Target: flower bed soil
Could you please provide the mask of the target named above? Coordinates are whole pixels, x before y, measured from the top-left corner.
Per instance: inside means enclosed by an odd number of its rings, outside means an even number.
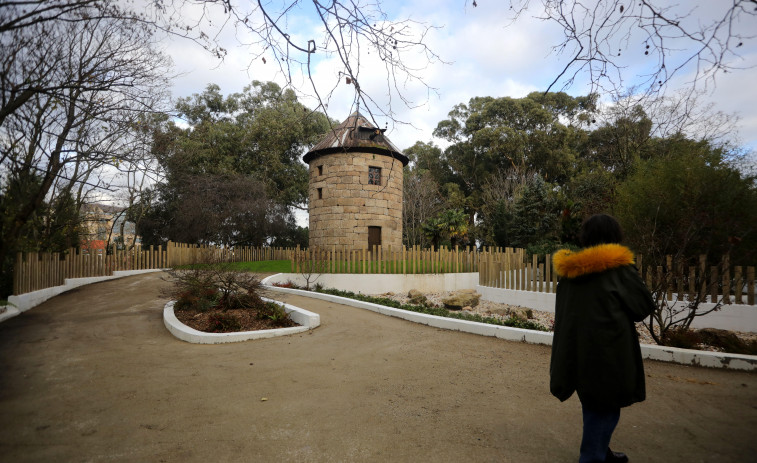
[[[295,322],[290,319],[286,319],[275,321],[265,318],[261,318],[258,311],[254,309],[231,309],[225,310],[211,309],[202,312],[194,310],[175,310],[175,314],[178,320],[187,326],[200,331],[214,333],[237,332],[264,330],[298,326]]]

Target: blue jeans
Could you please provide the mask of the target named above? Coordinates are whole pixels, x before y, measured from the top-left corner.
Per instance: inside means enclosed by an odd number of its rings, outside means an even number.
[[[620,416],[620,409],[599,410],[589,409],[583,405],[582,409],[583,419],[583,436],[581,444],[579,463],[601,463],[605,461],[609,447],[610,441]]]

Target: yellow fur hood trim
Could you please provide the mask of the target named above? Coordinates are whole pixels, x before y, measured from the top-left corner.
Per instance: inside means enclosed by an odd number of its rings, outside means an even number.
[[[634,263],[634,256],[630,249],[624,246],[616,244],[603,244],[597,246],[586,248],[578,252],[574,252],[567,250],[560,250],[553,256],[554,267],[558,275],[562,277],[573,278],[592,273],[597,273],[614,268],[632,264]]]

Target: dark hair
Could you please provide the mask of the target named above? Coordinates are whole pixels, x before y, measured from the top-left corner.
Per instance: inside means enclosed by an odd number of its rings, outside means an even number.
[[[623,239],[623,234],[619,223],[614,217],[604,214],[598,214],[590,217],[583,222],[579,239],[582,246],[587,247],[595,246],[600,244],[621,243]]]

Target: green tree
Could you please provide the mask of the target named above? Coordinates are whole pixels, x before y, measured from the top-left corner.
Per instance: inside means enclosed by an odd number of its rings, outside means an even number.
[[[732,261],[751,265],[757,246],[757,189],[754,177],[745,176],[725,160],[727,153],[704,141],[696,142],[680,137],[655,141],[655,146],[661,154],[653,159],[639,161],[633,173],[618,187],[613,210],[623,226],[630,244],[654,265],[663,263],[664,255],[674,255],[677,261],[696,262],[699,254],[707,254],[713,263],[719,261],[723,254],[730,252]]]
[[[268,197],[263,184],[248,176],[230,175],[208,175],[184,176],[178,184],[166,187],[166,193],[151,213],[146,215],[139,224],[139,231],[143,236],[143,244],[163,243],[168,239],[184,243],[213,244],[230,246],[243,245],[263,246],[278,236],[284,237],[288,229],[296,229],[293,216],[283,204]]]
[[[53,197],[51,201],[44,201],[32,214],[20,230],[20,237],[13,242],[13,248],[14,254],[8,255],[3,262],[3,271],[0,277],[0,297],[6,297],[11,294],[13,281],[13,263],[15,259],[15,252],[60,252],[73,247],[78,247],[82,230],[80,211],[81,206],[70,192],[64,192]],[[0,193],[0,210],[5,211],[1,219],[2,229],[7,229],[15,216],[17,209],[24,203],[17,198],[26,197],[38,189],[43,180],[40,176],[12,178]]]
[[[609,120],[590,133],[583,156],[585,162],[591,163],[614,173],[616,177],[623,178],[628,174],[636,162],[641,159],[647,159],[655,154],[647,149],[652,139],[651,133],[653,125],[651,120],[640,105],[636,105],[630,108],[616,107],[611,108],[609,114]]]
[[[433,134],[451,143],[442,156],[442,162],[450,169],[452,182],[458,185],[466,199],[465,207],[473,226],[475,216],[480,216],[484,222],[493,216],[491,210],[485,211],[482,193],[493,176],[498,172],[513,171],[516,175],[533,172],[555,184],[563,184],[574,174],[580,162],[580,151],[586,140],[587,134],[583,127],[590,123],[596,108],[596,96],[572,97],[562,93],[532,93],[526,97],[518,99],[510,98],[474,97],[466,104],[456,105],[445,120],[440,122]],[[493,225],[482,222],[479,227],[484,235],[475,237],[481,240],[491,239]]]
[[[158,135],[157,155],[169,178],[176,174],[224,174],[237,173],[251,176],[265,184],[270,197],[278,199],[287,206],[304,208],[307,201],[307,169],[300,159],[304,149],[318,141],[329,129],[329,120],[323,114],[313,112],[299,102],[291,89],[282,90],[276,83],[255,81],[241,92],[224,97],[216,84],[210,84],[203,93],[179,100],[176,107],[179,114],[191,127],[182,130],[170,122]]]
[[[424,232],[431,243],[437,250],[440,245],[448,245],[451,247],[458,245],[465,245],[467,242],[468,229],[469,225],[466,213],[461,209],[448,209],[441,212],[424,222],[423,227]]]
[[[403,242],[405,246],[413,246],[418,245],[424,248],[428,246],[427,236],[422,225],[445,207],[445,201],[439,186],[432,176],[430,172],[420,169],[412,169],[405,168],[403,180]]]
[[[158,122],[153,139],[154,151],[165,173],[165,179],[156,189],[158,199],[138,227],[146,242],[157,243],[167,239],[189,242],[214,242],[228,244],[259,244],[294,239],[297,235],[292,208],[306,208],[308,181],[307,169],[300,159],[301,154],[329,129],[329,120],[322,114],[311,111],[300,103],[291,90],[283,90],[275,84],[255,81],[240,93],[224,96],[217,85],[210,84],[204,92],[178,101],[177,110],[190,126],[184,129],[169,121]],[[210,201],[206,219],[195,217],[202,222],[202,228],[193,222],[197,208],[206,199]],[[238,185],[237,189],[229,189],[225,185]],[[259,211],[264,211],[269,215],[261,216]]]
[[[410,165],[406,168],[413,172],[427,172],[434,180],[439,185],[443,185],[453,180],[453,176],[452,171],[443,155],[442,149],[432,143],[426,143],[418,141],[412,146],[402,151],[410,160]]]
[[[514,201],[509,224],[505,224],[509,240],[508,246],[527,248],[531,245],[559,242],[559,232],[560,204],[550,185],[537,175],[534,175],[521,191],[519,195]]]
[[[578,146],[584,135],[580,127],[585,124],[596,108],[596,96],[573,98],[562,93],[550,94],[533,93],[524,98],[517,99],[506,97],[499,98],[485,97],[472,98],[468,105],[457,105],[449,114],[449,119],[440,122],[433,134],[454,144],[444,151],[446,159],[460,183],[470,190],[481,186],[489,174],[499,169],[516,169],[523,172],[533,170],[551,181],[561,181],[569,176],[575,159]]]

